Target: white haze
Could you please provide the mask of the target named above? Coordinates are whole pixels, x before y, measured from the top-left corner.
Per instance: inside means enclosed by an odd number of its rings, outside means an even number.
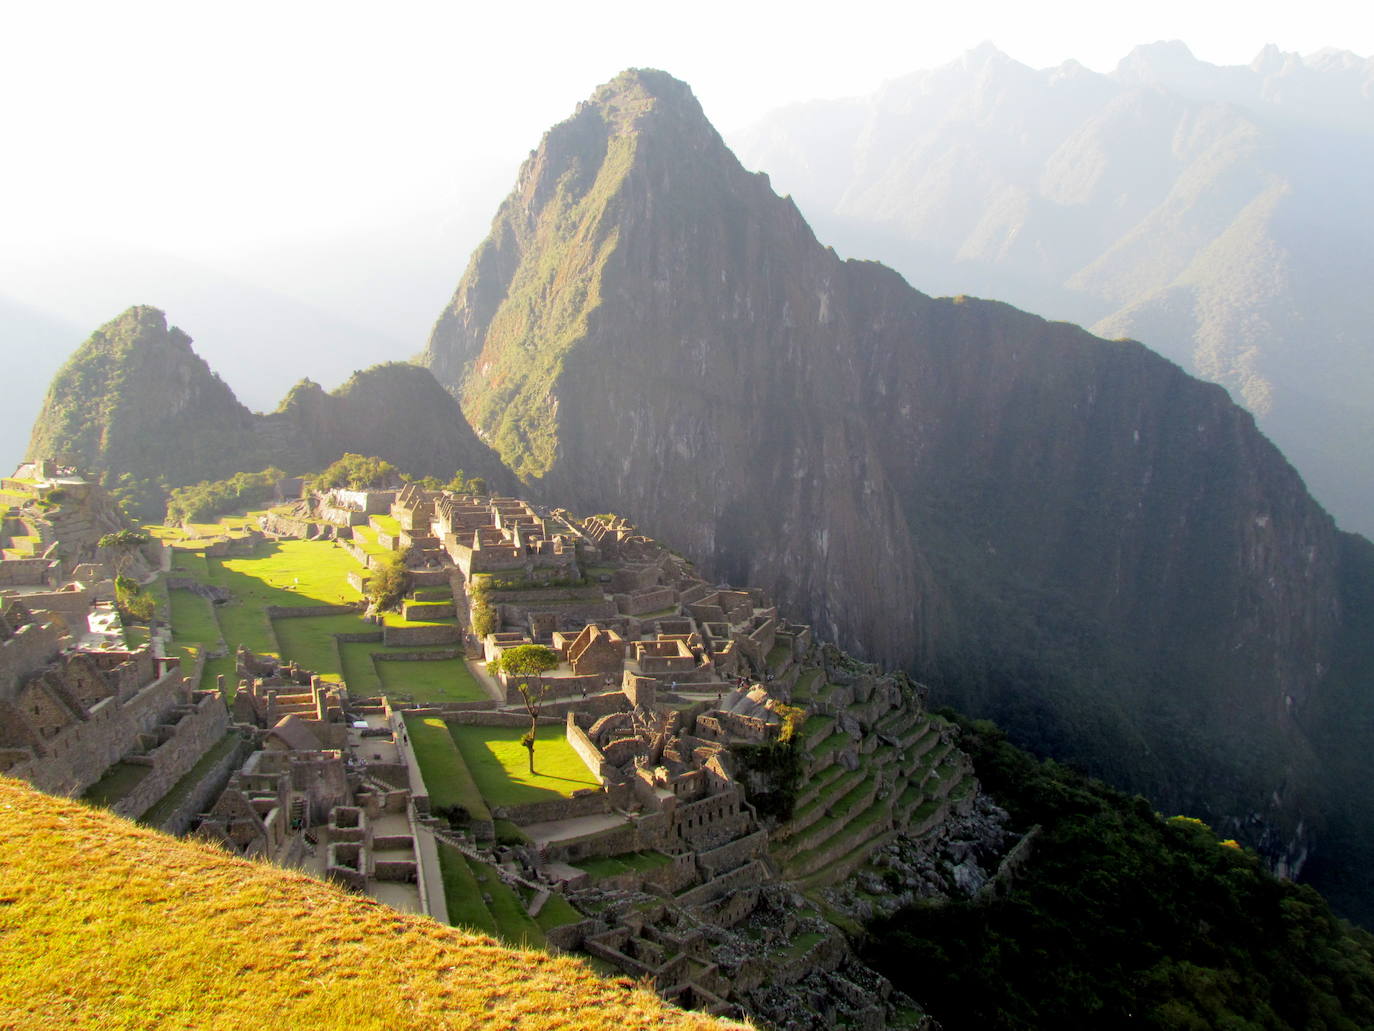
[[[6,99],[6,160],[0,163],[0,354],[7,370],[0,391],[0,470],[18,461],[48,378],[91,329],[134,303],[162,306],[247,405],[268,409],[302,375],[334,386],[357,367],[416,354],[529,149],[595,87],[628,65],[661,67],[690,83],[713,122],[726,133],[781,105],[815,97],[860,94],[916,69],[942,64],[987,39],[1020,61],[1042,68],[1072,58],[1096,70],[1108,71],[1138,43],[1182,37],[1199,58],[1221,64],[1245,63],[1267,42],[1304,53],[1326,46],[1374,52],[1374,20],[1367,5],[1159,2],[1126,10],[1089,2],[1030,4],[973,2],[956,5],[857,3],[553,4],[117,3],[7,5],[0,31],[0,86]]]

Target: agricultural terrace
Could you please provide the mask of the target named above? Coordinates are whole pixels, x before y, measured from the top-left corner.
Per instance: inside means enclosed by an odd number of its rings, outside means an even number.
[[[335,635],[379,632],[380,628],[363,620],[359,613],[269,619],[267,609],[352,604],[363,597],[346,579],[361,568],[347,549],[332,541],[283,540],[261,542],[253,556],[218,558],[205,555],[207,542],[241,536],[254,524],[253,513],[227,516],[218,523],[193,524],[189,531],[173,527],[147,527],[172,548],[171,574],[229,591],[229,600],[214,604],[188,588],[169,590],[160,582],[153,588],[172,629],[171,653],[180,656],[187,670],[203,655],[207,656],[199,686],[212,689],[222,673],[233,691],[236,651],[240,645],[260,654],[274,654],[328,678],[346,681],[352,692],[363,697],[385,692],[401,700],[428,702],[485,700],[488,695],[453,647],[388,646],[380,642],[338,642]],[[453,618],[410,620],[388,613],[388,626],[424,626],[453,622]],[[437,653],[435,661],[387,661],[387,655],[431,652]],[[441,604],[446,595],[431,587],[424,598]]]

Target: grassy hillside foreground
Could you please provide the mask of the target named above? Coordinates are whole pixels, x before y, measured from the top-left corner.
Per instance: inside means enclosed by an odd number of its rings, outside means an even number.
[[[645,989],[598,977],[579,961],[500,947],[494,941],[401,913],[306,876],[230,857],[213,847],[165,836],[95,808],[35,792],[22,782],[0,777],[0,803],[8,833],[0,838],[0,1028],[326,1028],[375,1029],[510,1028],[702,1029],[734,1026],[672,1008]]]

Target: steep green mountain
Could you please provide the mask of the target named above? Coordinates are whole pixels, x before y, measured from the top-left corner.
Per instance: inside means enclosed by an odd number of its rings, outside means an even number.
[[[167,489],[275,466],[297,473],[319,469],[348,450],[377,455],[416,475],[450,476],[458,468],[503,484],[509,478],[492,452],[473,436],[454,402],[426,369],[401,363],[387,363],[358,373],[331,394],[307,379],[292,389],[277,411],[265,416],[248,411],[192,349],[190,336],[168,323],[160,310],[138,305],[98,329],[57,372],[33,429],[27,453],[37,457],[59,457],[119,487],[147,518],[156,518]]]
[[[116,471],[137,481],[177,485],[221,477],[267,464],[255,432],[255,418],[191,348],[191,338],[175,327],[168,328],[164,314],[151,306],[135,306],[96,330],[57,372],[32,430],[27,453],[35,458],[56,457],[95,474]]]
[[[897,80],[864,99],[811,102],[777,112],[735,139],[747,166],[767,169],[841,252],[885,261],[923,290],[997,297],[1050,317],[1076,321],[1107,337],[1131,336],[1230,391],[1295,464],[1319,500],[1349,529],[1374,534],[1374,351],[1369,345],[1374,300],[1363,286],[1374,272],[1374,245],[1367,231],[1374,209],[1367,183],[1374,168],[1374,59],[1329,50],[1304,57],[1267,48],[1247,67],[1219,67],[1199,61],[1177,42],[1138,47],[1108,76],[1073,63],[1035,71],[985,45],[950,65]]]
[[[436,326],[425,359],[474,425],[530,487],[577,509],[620,511],[729,581],[766,584],[784,608],[805,614],[824,638],[934,681],[938,696],[1006,725],[1017,741],[1081,764],[1172,812],[1189,812],[1263,849],[1280,868],[1297,873],[1312,858],[1349,911],[1370,914],[1372,812],[1360,787],[1369,770],[1371,724],[1340,720],[1338,699],[1369,697],[1369,675],[1353,660],[1369,568],[1306,491],[1299,476],[1225,393],[1132,342],[1109,342],[994,302],[926,297],[880,264],[842,260],[818,242],[795,206],[738,164],[683,84],[660,72],[630,71],[603,87],[533,153]],[[1325,762],[1333,749],[1350,758],[1345,768]]]

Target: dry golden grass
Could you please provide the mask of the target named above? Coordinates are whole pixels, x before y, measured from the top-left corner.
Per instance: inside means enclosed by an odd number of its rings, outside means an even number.
[[[36,792],[21,782],[0,777],[0,962],[0,1028],[351,1029],[519,1028],[700,1029],[734,1026],[675,1009],[629,981],[605,981],[574,959],[518,950],[392,909],[300,874],[236,859],[211,846],[161,835],[98,809]]]

